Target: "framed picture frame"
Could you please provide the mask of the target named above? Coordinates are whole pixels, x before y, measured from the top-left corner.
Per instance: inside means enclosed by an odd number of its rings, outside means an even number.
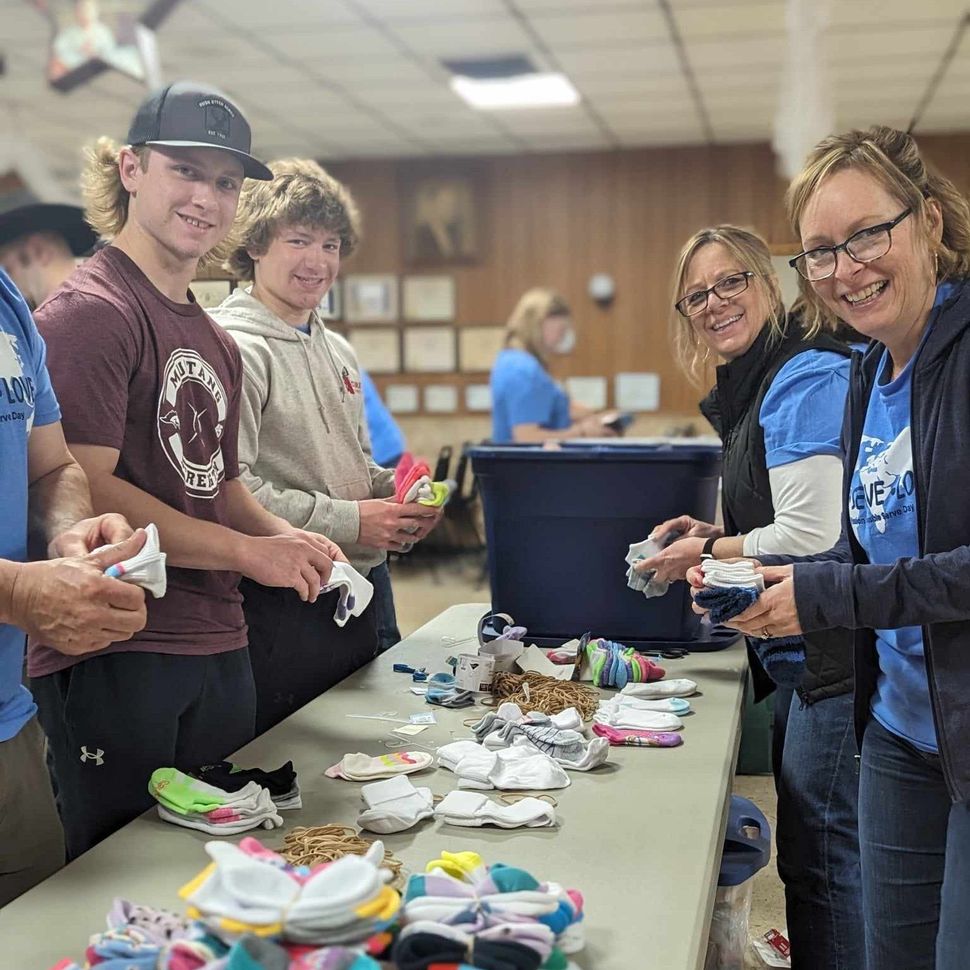
[[[456,315],[456,290],[454,277],[446,275],[413,275],[404,277],[402,287],[403,318],[407,322],[452,322]]]
[[[335,280],[326,294],[318,306],[318,312],[321,318],[325,320],[342,320],[342,295],[341,297],[342,284],[342,280]]]
[[[452,414],[458,411],[458,388],[452,385],[442,384],[429,384],[424,387],[424,409],[427,413]]]
[[[504,345],[506,334],[506,328],[497,326],[464,326],[458,328],[458,344],[459,364],[462,372],[471,373],[486,373],[491,370],[496,356]]]
[[[411,384],[390,384],[385,387],[384,399],[389,410],[394,414],[412,414],[419,411],[419,389],[417,385]]]
[[[400,332],[395,328],[364,326],[349,329],[347,336],[357,355],[359,362],[363,368],[373,374],[395,374],[401,371]]]
[[[469,384],[465,386],[465,406],[468,411],[477,413],[484,412],[488,412],[492,410],[492,398],[490,384]]]
[[[411,373],[448,373],[456,371],[455,329],[449,326],[406,327],[403,337],[404,370]]]
[[[476,181],[469,173],[452,173],[448,174],[431,174],[412,179],[404,188],[404,247],[407,260],[413,264],[442,264],[468,262],[478,259],[480,248],[480,233]]]
[[[346,277],[344,284],[344,314],[346,322],[351,324],[370,323],[393,323],[398,321],[398,277],[393,274],[357,274]]]

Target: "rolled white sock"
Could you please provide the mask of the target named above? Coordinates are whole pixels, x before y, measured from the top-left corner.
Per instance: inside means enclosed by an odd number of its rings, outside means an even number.
[[[593,717],[594,722],[624,729],[629,729],[663,731],[671,731],[678,730],[683,727],[683,723],[676,715],[622,708],[615,711],[597,712]]]
[[[358,816],[358,825],[367,830],[385,834],[407,830],[433,814],[433,797],[429,788],[416,788],[406,776],[397,776],[392,778],[366,785],[361,788],[361,797],[365,807]]]
[[[449,793],[435,808],[435,817],[449,824],[477,827],[483,825],[490,824],[505,828],[554,826],[556,820],[555,809],[549,803],[537,798],[524,798],[511,805],[504,805],[494,801],[483,795],[468,791],[455,791]]]
[[[628,682],[620,691],[620,696],[630,696],[650,699],[675,697],[686,698],[697,692],[697,683],[688,679],[672,679],[670,680],[662,680],[646,683],[638,683]]]

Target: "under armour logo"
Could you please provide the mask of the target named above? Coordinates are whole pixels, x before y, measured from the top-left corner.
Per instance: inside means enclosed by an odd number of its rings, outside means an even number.
[[[96,752],[89,752],[86,746],[81,746],[81,754],[79,759],[82,763],[93,760],[98,767],[104,764],[104,751],[99,748],[94,751]]]

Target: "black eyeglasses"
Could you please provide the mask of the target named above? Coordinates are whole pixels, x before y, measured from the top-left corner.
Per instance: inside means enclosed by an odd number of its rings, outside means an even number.
[[[694,291],[675,303],[675,307],[683,316],[688,317],[695,315],[705,310],[708,306],[710,294],[714,293],[722,299],[729,299],[739,294],[748,288],[749,280],[755,276],[754,272],[745,271],[729,275],[719,280],[709,289]]]
[[[819,247],[802,253],[790,260],[789,264],[806,280],[816,282],[830,277],[836,272],[838,253],[843,250],[850,258],[860,263],[872,262],[888,253],[892,245],[891,231],[914,211],[911,206],[891,221],[862,229],[837,246]]]

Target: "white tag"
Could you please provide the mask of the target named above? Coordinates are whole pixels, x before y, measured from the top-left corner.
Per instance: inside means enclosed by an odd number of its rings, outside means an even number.
[[[409,724],[392,730],[392,733],[403,736],[411,736],[419,734],[428,728],[429,725],[425,724]]]
[[[423,686],[413,686],[409,689],[411,693],[418,696],[424,696],[427,692],[428,688]]]
[[[436,723],[436,718],[434,712],[428,713],[411,714],[409,718],[410,725],[428,725]]]

